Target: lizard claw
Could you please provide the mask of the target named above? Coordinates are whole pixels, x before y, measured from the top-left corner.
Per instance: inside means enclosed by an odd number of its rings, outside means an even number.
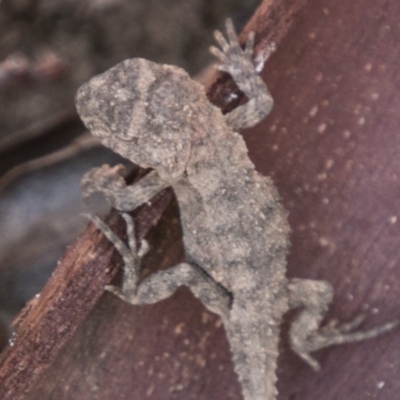
[[[232,75],[233,77],[244,68],[249,68],[254,69],[252,58],[255,34],[254,32],[250,32],[247,38],[244,51],[240,46],[234,26],[231,19],[226,19],[226,26],[227,38],[219,31],[214,31],[214,36],[220,48],[213,46],[210,47],[210,52],[223,63],[216,68]],[[243,68],[238,68],[239,65]]]
[[[123,300],[126,301],[126,297],[122,290],[118,287],[114,285],[106,285],[104,288],[105,290],[110,292],[117,296]]]

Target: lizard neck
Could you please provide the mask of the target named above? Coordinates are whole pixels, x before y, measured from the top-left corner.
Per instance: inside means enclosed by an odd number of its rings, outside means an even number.
[[[238,187],[238,185],[245,185],[244,181],[248,178],[252,179],[256,173],[254,165],[248,157],[248,149],[242,137],[239,133],[232,131],[225,123],[222,114],[217,116],[220,118],[219,124],[215,124],[216,129],[204,129],[201,123],[192,138],[196,143],[192,146],[190,159],[186,169],[188,175],[188,179],[191,185],[199,190],[203,198],[208,198],[210,199],[216,195],[221,196],[224,190],[228,191],[232,187]],[[213,120],[217,117],[214,115],[209,119]]]

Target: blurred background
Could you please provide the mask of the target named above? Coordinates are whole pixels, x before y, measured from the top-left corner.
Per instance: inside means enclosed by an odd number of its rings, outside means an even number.
[[[84,208],[80,194],[79,182],[82,175],[92,167],[106,163],[113,164],[124,161],[101,146],[86,132],[75,111],[74,96],[78,87],[92,76],[105,70],[126,58],[143,57],[158,62],[181,66],[193,76],[198,74],[212,61],[207,49],[212,41],[212,30],[221,27],[226,17],[231,16],[239,28],[257,7],[257,0],[89,0],[85,2],[74,0],[0,0],[0,350],[4,347],[11,334],[10,323],[27,301],[39,292],[67,247],[83,230],[88,223],[79,215]]]

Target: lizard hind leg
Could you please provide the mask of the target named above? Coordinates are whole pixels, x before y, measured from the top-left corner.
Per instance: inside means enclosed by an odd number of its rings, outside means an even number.
[[[366,331],[352,331],[362,323],[365,318],[365,314],[360,314],[350,322],[340,325],[335,321],[329,323],[324,327],[319,326],[333,298],[333,289],[329,283],[325,281],[321,281],[297,279],[292,279],[288,285],[289,301],[290,308],[303,308],[300,312],[298,316],[292,324],[289,334],[289,338],[292,349],[316,371],[320,370],[319,364],[309,353],[332,345],[360,341],[376,337],[392,329],[398,325],[400,321],[393,321]]]
[[[148,249],[147,242],[143,241],[139,248],[136,244],[134,229],[134,222],[128,213],[121,213],[127,226],[128,246],[97,216],[90,214],[83,215],[92,221],[115,247],[123,258],[124,264],[124,272],[122,288],[110,284],[104,288],[129,303],[135,305],[156,303],[172,295],[182,285],[188,286],[196,297],[200,299],[207,308],[221,316],[224,323],[228,324],[232,297],[228,291],[214,280],[204,271],[196,265],[183,262],[171,268],[157,272],[140,281],[140,267],[141,261]]]

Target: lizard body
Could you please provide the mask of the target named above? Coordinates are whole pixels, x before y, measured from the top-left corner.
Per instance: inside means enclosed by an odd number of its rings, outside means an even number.
[[[248,157],[246,145],[237,130],[254,125],[270,112],[273,101],[265,85],[256,72],[252,59],[254,35],[250,33],[244,50],[239,46],[232,22],[227,20],[227,41],[219,31],[215,36],[221,48],[212,47],[212,51],[224,64],[219,68],[229,73],[250,101],[225,115],[208,101],[203,88],[177,67],[161,65],[142,59],[126,60],[90,81],[79,89],[76,102],[78,111],[85,124],[106,146],[140,166],[154,170],[132,187],[127,186],[121,176],[119,167],[104,166],[87,173],[81,182],[86,196],[95,191],[101,191],[116,209],[126,213],[144,203],[165,187],[172,186],[178,200],[187,262],[140,280],[140,261],[145,247],[137,248],[133,235],[133,221],[123,212],[130,239],[127,246],[96,216],[90,217],[119,250],[125,262],[123,289],[112,286],[106,288],[132,304],[154,303],[169,296],[181,285],[187,285],[206,306],[222,318],[231,347],[235,368],[241,383],[245,400],[276,400],[276,365],[278,354],[279,326],[283,315],[289,308],[303,308],[292,325],[289,335],[292,348],[316,370],[319,364],[308,354],[312,351],[333,344],[373,337],[394,327],[397,322],[364,332],[349,332],[361,323],[361,317],[342,327],[318,328],[334,294],[329,282],[286,278],[286,258],[289,246],[289,227],[286,212],[271,179],[260,175]]]

